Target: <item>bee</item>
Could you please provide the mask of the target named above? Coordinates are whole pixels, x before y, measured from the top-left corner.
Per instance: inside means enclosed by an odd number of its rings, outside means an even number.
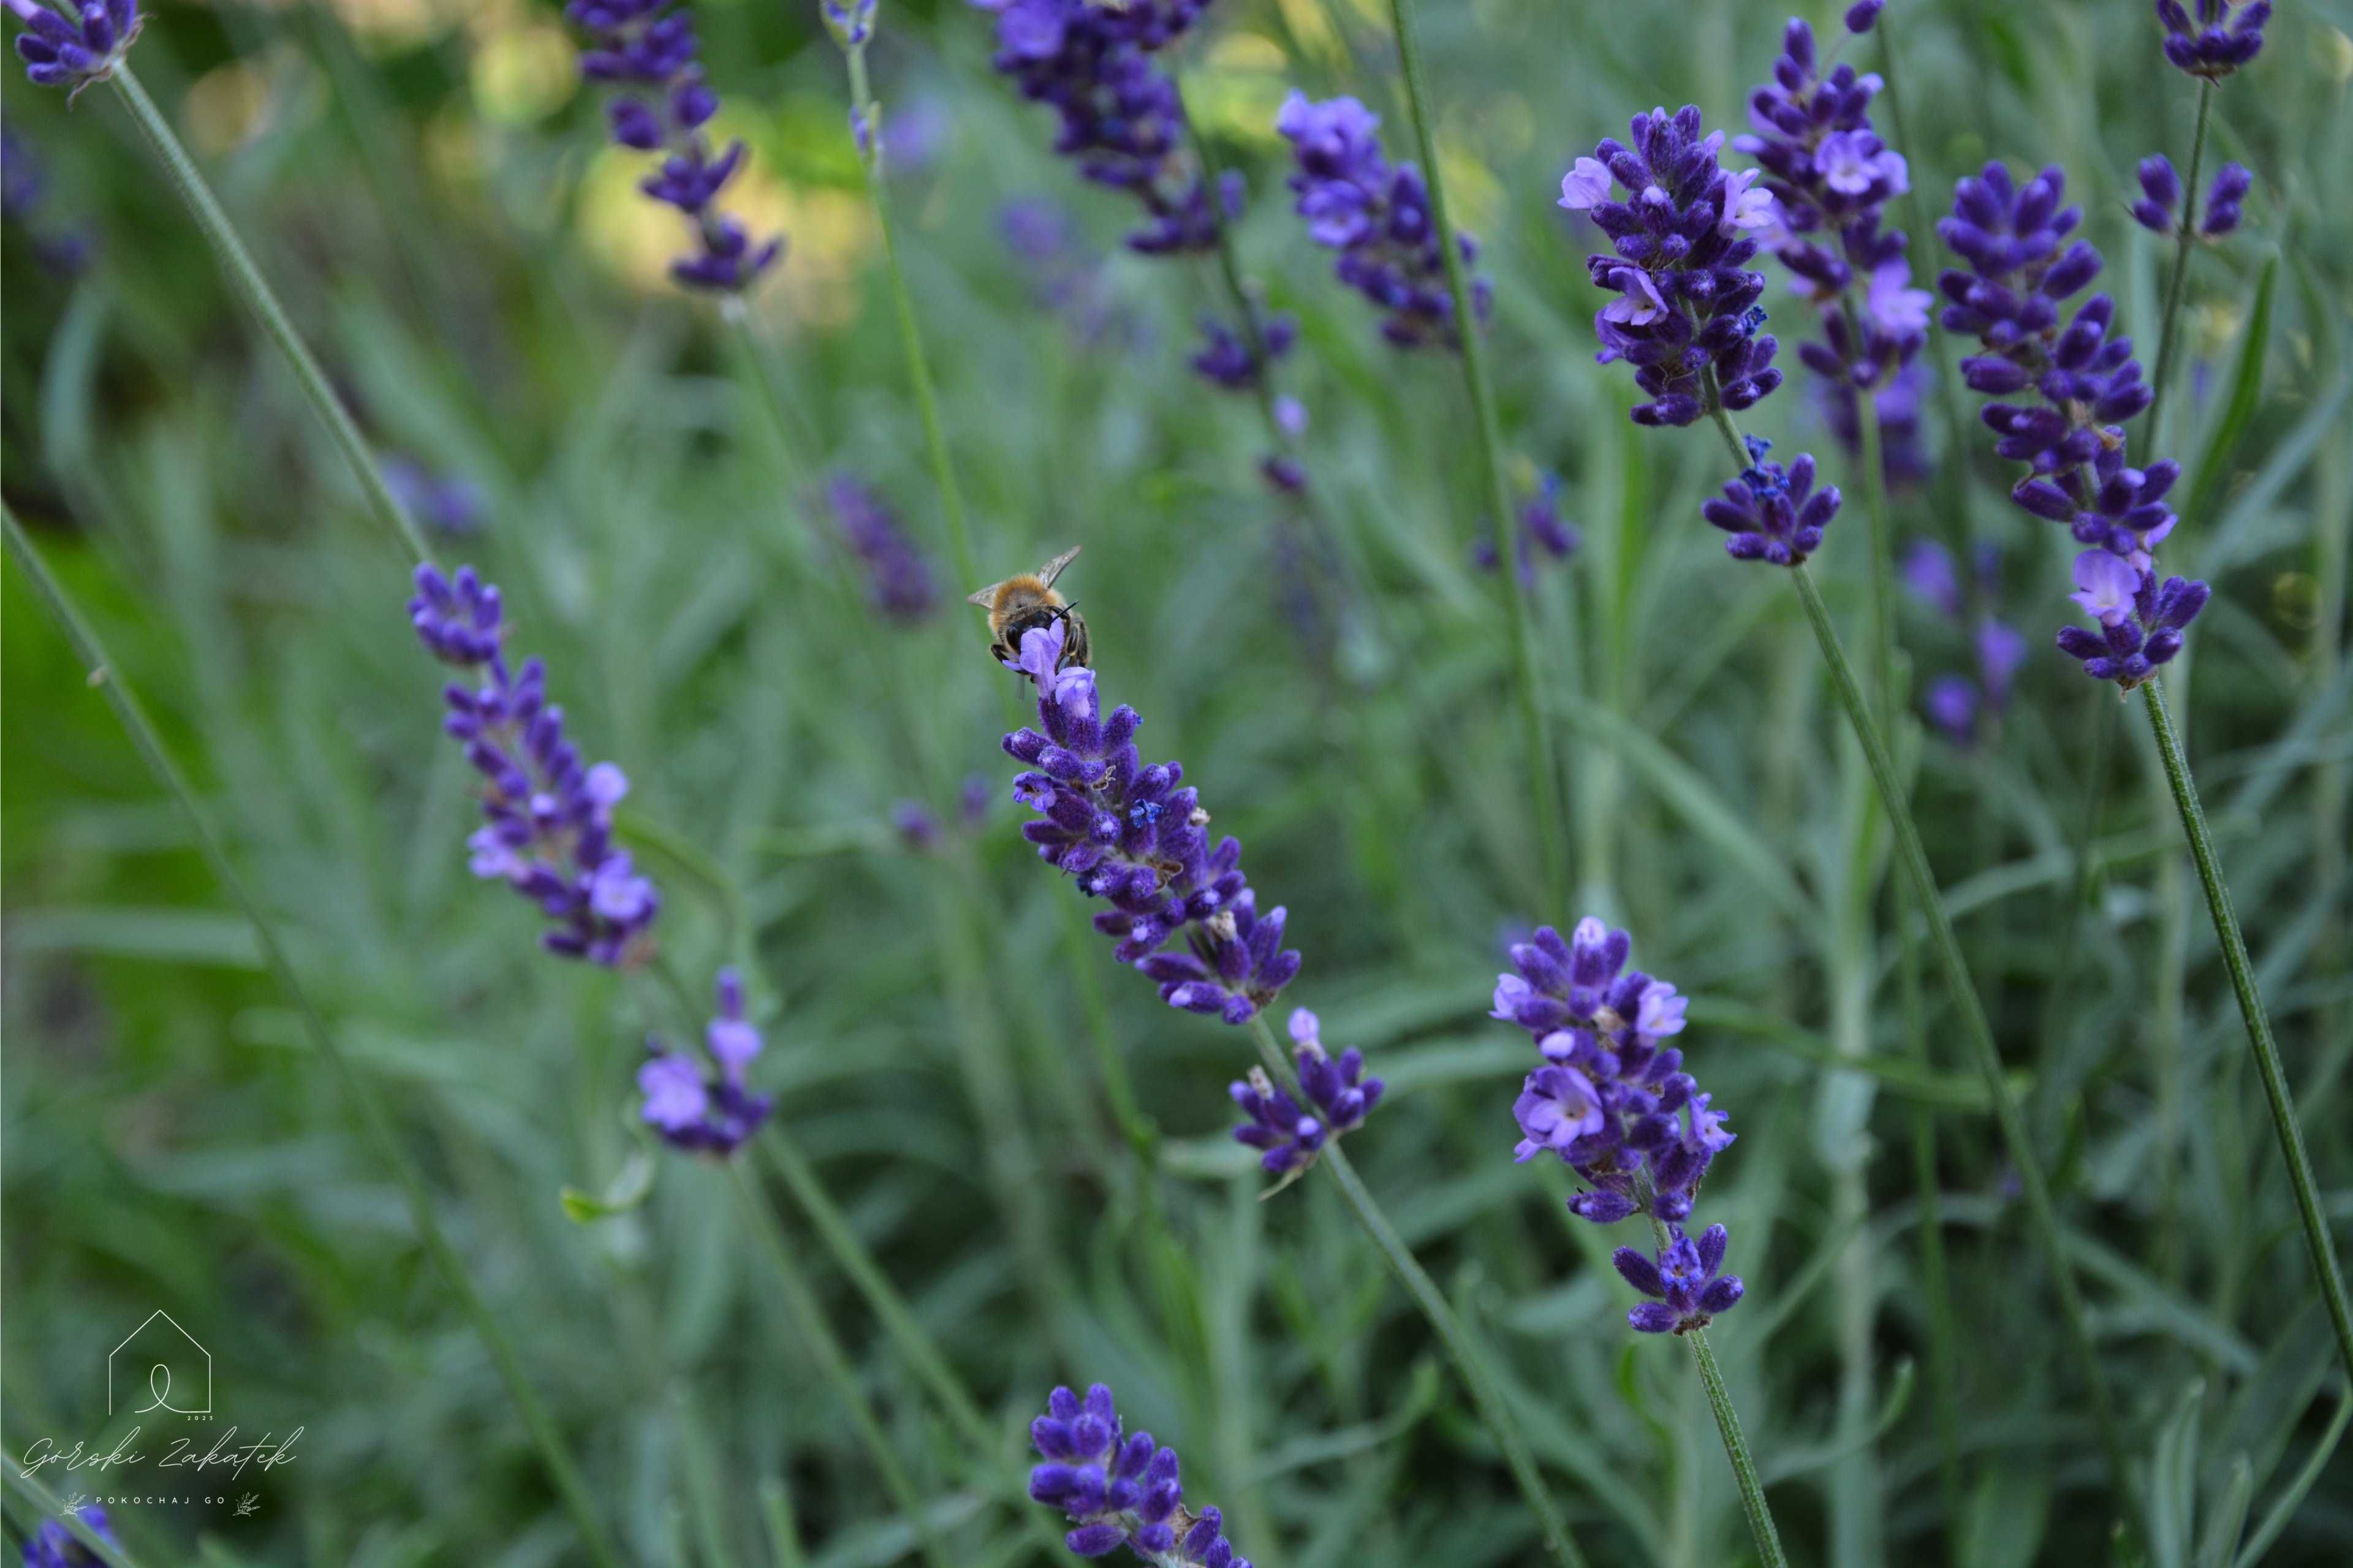
[[[1074,607],[1052,586],[1081,550],[1075,545],[1032,574],[1014,576],[968,595],[968,602],[987,609],[992,652],[1003,662],[1017,659],[1023,634],[1060,621],[1065,628],[1065,642],[1058,668],[1088,665],[1090,647],[1085,623]]]

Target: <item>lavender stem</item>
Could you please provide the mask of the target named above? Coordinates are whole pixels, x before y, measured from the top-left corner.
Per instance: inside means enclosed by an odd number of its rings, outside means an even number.
[[[602,1568],[618,1568],[620,1561],[563,1437],[527,1379],[514,1344],[493,1316],[438,1223],[425,1182],[395,1137],[379,1097],[364,1084],[295,973],[275,926],[234,866],[222,836],[119,670],[34,548],[11,510],[0,506],[8,552],[23,569],[47,613],[104,695],[148,769],[183,807],[195,831],[201,851],[219,881],[251,924],[273,979],[297,1013],[312,1049],[326,1063],[358,1114],[364,1136],[398,1181],[419,1240],[472,1323],[515,1404],[590,1558]]]
[[[1435,139],[1433,113],[1410,0],[1390,0],[1390,9],[1417,144],[1430,195],[1431,222],[1448,280],[1465,382],[1480,437],[1490,521],[1502,584],[1524,731],[1542,888],[1548,906],[1565,898],[1569,890],[1557,774],[1544,720],[1526,590],[1513,564],[1519,559],[1518,519],[1505,469],[1502,438],[1467,272],[1450,211]]]
[[[1546,1486],[1527,1442],[1493,1376],[1441,1292],[1412,1254],[1334,1139],[1322,1149],[1316,1163],[1329,1171],[1356,1215],[1436,1332],[1506,1459],[1524,1499],[1535,1514],[1548,1550],[1570,1568],[1584,1568],[1585,1561]],[[1297,1091],[1296,1070],[1261,1012],[1249,1020],[1262,1060],[1276,1082]]]
[[[242,298],[292,370],[302,393],[349,463],[375,519],[398,539],[413,563],[430,561],[431,552],[422,535],[386,483],[368,447],[198,170],[125,60],[116,64],[109,80],[218,258],[235,291]]]
[[[2186,279],[2196,234],[2198,185],[2215,85],[2211,78],[2201,80],[2191,153],[2183,190],[2183,209],[2173,271],[2168,285],[2160,331],[2158,353],[2150,384],[2153,394],[2147,425],[2150,451],[2162,451],[2162,416],[2178,336],[2178,317],[2186,290]]]
[[[2275,1041],[2253,978],[2252,965],[2219,864],[2198,791],[2186,763],[2158,679],[2146,681],[2146,707],[2191,853],[2270,1109],[2315,1273],[2336,1336],[2341,1365],[2353,1370],[2353,1312],[2348,1312],[2346,1289]]]

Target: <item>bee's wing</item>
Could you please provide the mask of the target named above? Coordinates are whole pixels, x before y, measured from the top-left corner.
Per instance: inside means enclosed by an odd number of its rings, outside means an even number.
[[[1082,546],[1074,546],[1040,568],[1037,574],[1043,584],[1050,588],[1063,571],[1082,550]]]
[[[967,595],[967,603],[993,610],[997,595],[1008,580],[1002,580]]]

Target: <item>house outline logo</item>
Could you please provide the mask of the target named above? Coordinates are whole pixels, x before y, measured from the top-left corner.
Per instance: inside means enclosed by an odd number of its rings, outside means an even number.
[[[212,1359],[209,1352],[164,1310],[158,1309],[120,1342],[108,1357],[108,1413],[115,1413],[118,1381],[123,1384],[121,1398],[136,1400],[138,1384],[144,1383],[148,1402],[131,1410],[133,1415],[160,1411],[184,1415],[208,1415],[212,1409]],[[193,1375],[175,1390],[173,1361],[178,1361],[183,1369],[193,1373],[195,1363],[185,1355],[190,1350],[202,1359],[200,1404],[174,1404],[174,1396],[185,1401],[199,1397]],[[127,1353],[137,1341],[152,1335],[176,1336],[155,1341],[155,1345],[169,1350],[168,1359],[150,1352]]]

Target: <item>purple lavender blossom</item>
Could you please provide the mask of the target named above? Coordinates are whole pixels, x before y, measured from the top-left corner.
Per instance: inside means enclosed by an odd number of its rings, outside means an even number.
[[[1265,368],[1252,352],[1245,335],[1206,312],[1198,320],[1205,345],[1189,359],[1192,369],[1214,384],[1227,391],[1248,392],[1257,388]],[[1281,359],[1296,340],[1297,320],[1288,313],[1277,313],[1260,321],[1260,338],[1269,362]]]
[[[1261,1151],[1261,1165],[1270,1174],[1291,1177],[1311,1167],[1327,1142],[1361,1125],[1384,1091],[1383,1079],[1361,1079],[1364,1062],[1361,1051],[1351,1047],[1335,1058],[1324,1050],[1317,1016],[1305,1008],[1293,1011],[1288,1025],[1301,1085],[1312,1109],[1303,1109],[1287,1091],[1274,1084],[1263,1068],[1252,1067],[1245,1080],[1229,1084],[1229,1094],[1250,1120],[1233,1130],[1237,1141]]]
[[[1629,1284],[1657,1300],[1638,1305],[1628,1313],[1629,1323],[1640,1332],[1682,1334],[1703,1327],[1738,1302],[1746,1289],[1738,1277],[1719,1274],[1729,1237],[1724,1226],[1710,1226],[1695,1244],[1679,1226],[1670,1226],[1672,1239],[1654,1259],[1631,1247],[1620,1247],[1613,1255],[1613,1265]]]
[[[2073,564],[2078,591],[2068,596],[2101,624],[2097,633],[2077,626],[2062,627],[2056,640],[2062,650],[2083,662],[2086,674],[2131,691],[2179,653],[2182,632],[2203,607],[2211,593],[2207,584],[2175,576],[2159,583],[2154,569],[2142,568],[2103,550],[2081,552]]]
[[[1671,984],[1625,966],[1631,944],[1627,934],[1589,917],[1580,921],[1567,942],[1548,925],[1509,950],[1517,972],[1498,976],[1492,1016],[1529,1030],[1546,1063],[1530,1073],[1513,1109],[1522,1134],[1515,1159],[1553,1152],[1593,1186],[1569,1202],[1571,1211],[1602,1225],[1636,1213],[1647,1196],[1651,1212],[1662,1221],[1683,1221],[1713,1157],[1735,1141],[1724,1116],[1682,1068],[1682,1053],[1662,1043],[1684,1029],[1686,1002]]]
[[[2006,710],[2017,671],[2026,657],[2027,641],[2016,629],[1987,613],[1978,620],[1971,639],[1977,667],[1975,677],[1950,671],[1932,679],[1923,690],[1923,711],[1957,745],[1972,746],[1980,737],[1980,719]],[[1968,602],[1958,565],[1950,551],[1932,540],[1918,539],[1908,545],[1899,569],[1906,591],[1950,622],[1967,624]],[[1999,552],[1989,546],[1979,554],[1978,572],[1981,591],[1990,598],[1999,574]]]
[[[25,62],[27,79],[37,85],[69,88],[71,97],[94,81],[110,79],[144,25],[135,0],[84,0],[65,15],[34,0],[0,0],[26,26],[15,40],[16,50]]]
[[[23,1568],[101,1568],[101,1559],[74,1536],[64,1521],[46,1519],[26,1541],[23,1552]],[[81,1504],[70,1510],[86,1527],[107,1545],[121,1545],[110,1529],[103,1509],[95,1504]]]
[[[453,539],[469,537],[481,531],[487,513],[487,501],[480,487],[461,476],[437,474],[413,459],[395,453],[379,458],[379,471],[405,510],[436,533]]]
[[[2142,195],[2131,207],[2132,216],[2145,227],[2167,238],[2177,237],[2181,231],[2178,210],[2183,194],[2179,177],[2168,160],[2161,153],[2146,158],[2136,167]],[[2242,204],[2253,183],[2251,172],[2237,163],[2228,163],[2217,174],[2210,186],[2197,232],[2206,238],[2218,238],[2235,230],[2242,219]]]
[[[649,1039],[649,1058],[639,1068],[637,1081],[643,1099],[639,1117],[670,1144],[683,1151],[724,1159],[754,1133],[771,1110],[771,1097],[749,1093],[743,1083],[744,1070],[765,1047],[760,1031],[744,1017],[744,999],[739,975],[731,968],[722,968],[714,980],[717,1014],[706,1026],[704,1043],[711,1068],[689,1050],[671,1050],[658,1039]]]
[[[1748,109],[1754,132],[1733,139],[1734,148],[1757,159],[1764,171],[1765,220],[1757,226],[1758,241],[1773,251],[1821,314],[1824,340],[1800,344],[1799,356],[1827,387],[1832,430],[1851,455],[1860,455],[1857,392],[1874,388],[1874,405],[1882,415],[1883,456],[1890,482],[1921,477],[1926,463],[1917,443],[1918,355],[1926,340],[1930,295],[1913,286],[1903,232],[1881,227],[1887,202],[1909,190],[1907,162],[1875,134],[1867,108],[1883,82],[1841,62],[1823,77],[1812,31],[1802,20],[1789,21],[1772,79],[1751,91]],[[1876,7],[1857,6],[1846,18],[1850,32],[1865,32],[1876,20]],[[1908,380],[1910,395],[1885,395]]]
[[[2063,251],[2060,245],[2081,219],[2081,208],[2062,206],[2063,174],[2050,167],[2021,189],[1998,162],[1957,186],[1955,213],[1937,226],[1947,243],[1972,265],[1940,275],[1947,329],[1978,335],[1988,352],[1963,361],[1964,376],[1974,389],[1996,395],[2034,389],[2041,405],[1990,404],[1982,417],[2000,436],[1997,454],[2031,466],[2011,492],[2014,502],[2033,515],[2065,523],[2078,542],[2094,548],[2076,561],[2077,602],[2101,620],[2102,634],[2069,626],[2058,642],[2093,675],[2130,690],[2179,652],[2181,633],[2207,601],[2207,585],[2179,578],[2158,581],[2152,552],[2175,528],[2176,515],[2163,503],[2180,469],[2170,458],[2139,468],[2128,466],[2123,425],[2154,399],[2126,338],[2108,338],[2115,306],[2106,295],[2094,296],[2061,329],[2057,304],[2085,286],[2103,266],[2099,252],[2080,239]],[[2088,558],[2102,552],[2116,563],[2101,567]]]
[[[1711,499],[1703,505],[1703,517],[1732,536],[1726,542],[1726,552],[1736,559],[1762,561],[1786,566],[1800,565],[1820,544],[1824,531],[1841,504],[1841,494],[1834,485],[1814,490],[1816,466],[1810,454],[1801,454],[1788,467],[1763,458],[1771,443],[1752,435],[1745,438],[1753,462],[1738,478],[1725,485],[1722,497]]]
[[[748,151],[739,140],[715,153],[703,130],[718,110],[719,100],[694,62],[699,47],[690,12],[670,9],[671,0],[567,0],[566,15],[590,35],[578,66],[584,79],[626,85],[607,105],[613,141],[623,146],[667,156],[639,187],[650,199],[678,208],[691,223],[698,249],[672,261],[671,277],[682,286],[720,292],[740,292],[749,288],[783,251],[781,236],[754,246],[744,226],[716,206],[722,190],[744,163]]]
[[[586,766],[564,733],[563,711],[546,702],[544,667],[534,658],[512,675],[501,650],[504,636],[499,591],[462,566],[452,581],[428,563],[417,569],[409,615],[419,639],[438,658],[487,676],[479,689],[453,682],[445,689],[445,731],[464,746],[467,759],[487,781],[480,798],[487,825],[469,838],[470,868],[478,878],[504,879],[557,925],[540,938],[546,951],[614,966],[637,957],[660,906],[659,893],[612,841],[611,810],[629,788],[626,775],[610,762]]]
[[[1433,341],[1453,345],[1458,342],[1453,305],[1426,182],[1416,163],[1388,164],[1377,136],[1378,118],[1351,96],[1317,103],[1293,89],[1277,115],[1275,129],[1292,142],[1297,167],[1288,181],[1312,240],[1339,252],[1335,275],[1383,310],[1382,334],[1398,347],[1414,348]],[[1481,277],[1472,284],[1472,312],[1483,325],[1492,308],[1492,284]],[[1461,257],[1466,265],[1475,264],[1480,250],[1473,237],[1457,232]]]
[[[939,599],[932,573],[891,510],[875,491],[847,473],[835,475],[828,483],[827,499],[837,527],[863,568],[870,601],[886,618],[902,626],[920,623],[935,609]]]
[[[939,838],[939,825],[933,814],[919,802],[902,799],[892,804],[890,814],[893,828],[904,847],[918,852],[927,851],[936,846]]]
[[[2181,0],[2156,0],[2155,11],[2167,34],[2163,47],[2168,60],[2183,72],[2208,80],[2220,80],[2254,59],[2263,46],[2263,30],[2274,8],[2264,0],[2235,5],[2232,0],[2195,0],[2195,19]]]
[[[1905,589],[1925,604],[1949,618],[1957,618],[1964,613],[1965,602],[1963,584],[1954,555],[1947,547],[1930,539],[1916,539],[1906,548],[1899,566],[1899,575]]]
[[[1145,222],[1126,237],[1132,249],[1155,255],[1214,249],[1222,220],[1239,214],[1242,194],[1239,177],[1228,176],[1213,197],[1198,168],[1186,153],[1187,121],[1175,81],[1154,65],[1150,56],[1184,34],[1206,7],[1207,0],[1140,0],[1117,7],[1080,0],[971,0],[976,6],[997,14],[998,50],[992,64],[1015,82],[1023,98],[1055,107],[1061,120],[1055,152],[1076,159],[1082,178],[1133,194],[1145,210]]]
[[[1148,1432],[1126,1436],[1109,1387],[1100,1384],[1091,1386],[1083,1402],[1066,1386],[1052,1390],[1047,1413],[1031,1422],[1032,1443],[1044,1460],[1030,1471],[1029,1494],[1035,1500],[1058,1508],[1075,1527],[1066,1536],[1066,1547],[1081,1557],[1103,1557],[1124,1544],[1159,1568],[1250,1568],[1222,1535],[1222,1515],[1213,1505],[1196,1512],[1184,1506],[1177,1454],[1155,1443]]]
[[[1540,479],[1537,493],[1521,508],[1515,548],[1519,574],[1524,582],[1533,582],[1538,553],[1556,561],[1567,559],[1582,544],[1580,530],[1562,518],[1560,501],[1562,488],[1558,475],[1546,472]],[[1493,540],[1483,537],[1472,545],[1472,559],[1482,571],[1494,571],[1499,563]]]
[[[1114,295],[1106,279],[1103,258],[1083,242],[1064,209],[1046,200],[1026,199],[1008,203],[998,213],[998,231],[1008,249],[1029,269],[1033,299],[1062,319],[1082,347],[1135,348],[1149,336],[1145,324]]]
[[[1750,188],[1754,174],[1727,174],[1717,164],[1723,133],[1702,135],[1699,110],[1688,105],[1672,117],[1660,109],[1633,117],[1630,145],[1605,139],[1589,157],[1580,157],[1562,182],[1560,206],[1587,213],[1611,240],[1615,254],[1588,256],[1588,272],[1596,285],[1620,296],[1596,314],[1600,363],[1623,359],[1634,366],[1637,383],[1652,400],[1631,410],[1636,424],[1688,426],[1716,405],[1734,412],[1750,407],[1780,384],[1782,374],[1770,363],[1778,346],[1773,335],[1761,333],[1763,275],[1745,268],[1758,249],[1754,232],[1771,223],[1771,197]],[[1630,193],[1624,203],[1610,199],[1613,179]]]
[[[1117,940],[1114,955],[1158,983],[1163,1000],[1176,1007],[1242,1025],[1271,1002],[1300,969],[1300,953],[1281,947],[1287,913],[1281,906],[1263,915],[1239,866],[1240,845],[1229,836],[1211,847],[1197,790],[1183,785],[1180,763],[1142,764],[1133,739],[1141,719],[1124,704],[1103,717],[1092,668],[1060,667],[1064,628],[1058,623],[1024,633],[1016,668],[1038,686],[1039,730],[1025,727],[1003,737],[1004,750],[1029,767],[1014,781],[1014,798],[1039,814],[1022,831],[1044,859],[1072,876],[1082,892],[1111,906],[1094,916],[1096,930]],[[1182,950],[1163,950],[1182,937]]]

